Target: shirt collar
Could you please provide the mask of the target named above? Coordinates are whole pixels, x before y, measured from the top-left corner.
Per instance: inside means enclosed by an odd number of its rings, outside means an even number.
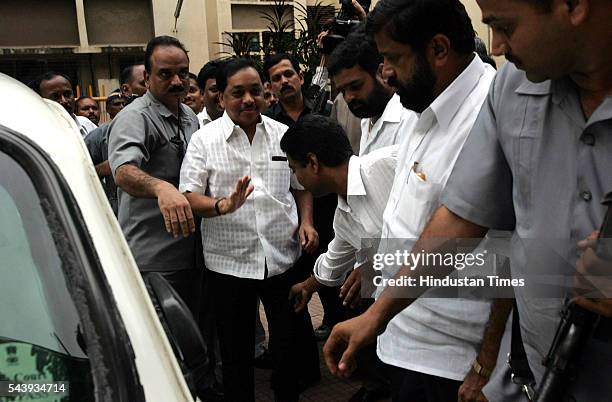
[[[286,117],[290,119],[290,118],[283,106],[281,102],[279,102],[271,109],[271,113],[275,119],[276,118],[281,115]],[[313,107],[312,102],[308,98],[303,95],[304,108],[300,115],[300,117],[304,115],[312,112]]]
[[[205,108],[203,108],[203,109],[198,115],[199,118],[204,122],[212,122],[212,119]]]
[[[465,102],[466,98],[469,96],[473,89],[478,83],[481,77],[486,71],[485,65],[475,53],[472,61],[450,85],[435,99],[429,107],[433,112],[441,128],[445,131],[449,128],[450,123],[459,109]]]
[[[176,116],[163,104],[156,98],[152,95],[150,91],[147,91],[144,96],[154,105],[158,108],[158,111],[161,116],[168,118],[168,117],[172,117],[176,118]],[[181,110],[182,115],[183,114],[184,110]],[[180,106],[182,109],[182,104]]]
[[[233,121],[229,116],[225,110],[220,119],[221,121],[221,129],[224,137],[227,142],[231,136],[236,130],[238,128],[242,129],[237,125]],[[260,114],[260,121],[256,126],[263,124],[265,132],[270,132],[269,121],[264,116]]]
[[[403,106],[401,103],[399,95],[394,94],[388,102],[379,120],[383,122],[397,123],[401,122],[403,111]]]

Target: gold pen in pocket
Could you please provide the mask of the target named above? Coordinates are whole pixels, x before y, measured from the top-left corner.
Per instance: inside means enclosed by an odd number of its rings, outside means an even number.
[[[420,162],[415,161],[411,169],[419,179],[423,181],[427,181],[427,179],[425,173],[417,171],[419,163]]]

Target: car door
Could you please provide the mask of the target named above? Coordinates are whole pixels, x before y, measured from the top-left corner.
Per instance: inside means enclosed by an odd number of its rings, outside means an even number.
[[[20,400],[63,401],[145,401],[134,359],[134,353],[86,226],[69,188],[56,167],[46,154],[24,136],[0,125],[0,384],[53,383],[66,385],[47,392],[29,392]],[[11,400],[4,389],[0,401]]]

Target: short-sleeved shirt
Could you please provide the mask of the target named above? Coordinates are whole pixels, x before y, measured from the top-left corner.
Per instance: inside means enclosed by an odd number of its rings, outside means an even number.
[[[87,147],[94,166],[98,165],[108,160],[108,138],[107,138],[110,122],[101,125],[90,133],[84,140]],[[100,178],[103,188],[115,215],[118,213],[118,208],[117,187],[112,174]]]
[[[236,125],[225,111],[222,117],[208,124],[194,134],[181,169],[180,191],[203,194],[215,198],[226,197],[235,191],[237,179],[249,175],[254,190],[241,207],[231,214],[202,219],[202,237],[206,267],[212,271],[241,278],[262,279],[280,274],[292,267],[300,255],[301,250],[297,235],[298,223],[297,207],[290,188],[303,190],[288,165],[286,156],[280,147],[280,140],[288,127],[263,115],[258,124],[251,144],[243,129]]]
[[[557,285],[565,284],[559,273],[570,283],[578,253],[575,244],[601,225],[606,210],[600,203],[604,195],[612,189],[612,97],[608,96],[588,120],[584,117],[576,87],[568,78],[532,84],[512,63],[506,63],[496,77],[483,108],[459,157],[441,199],[443,204],[462,218],[489,228],[514,229],[511,245],[511,271],[514,278],[525,278],[526,286],[515,288],[523,340],[530,364],[538,381],[545,370],[541,362],[547,353],[557,327],[565,289]],[[608,400],[612,390],[609,376],[612,371],[612,345],[591,341],[582,359],[586,363],[580,367],[574,395],[577,400],[599,401]],[[539,274],[547,280],[540,287]]]
[[[118,114],[109,126],[108,141],[109,159],[111,170],[114,177],[117,167],[126,164],[133,164],[151,176],[168,182],[178,188],[179,175],[182,158],[176,137],[180,137],[184,153],[192,134],[198,129],[198,120],[193,111],[184,104],[180,104],[180,134],[178,119],[148,91],[145,95],[135,100]],[[132,252],[141,271],[170,271],[194,268],[196,236],[182,237],[175,238],[166,231],[163,216],[159,209],[157,199],[134,197],[118,187],[119,210],[118,219]]]

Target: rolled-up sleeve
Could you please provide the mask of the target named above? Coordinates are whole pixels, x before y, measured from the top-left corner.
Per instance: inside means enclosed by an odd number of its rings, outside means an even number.
[[[486,100],[459,156],[441,196],[441,203],[454,213],[466,220],[491,229],[512,230],[515,225],[512,191],[513,180],[512,175],[508,162],[500,144],[495,112],[495,92],[496,86],[494,81]]]
[[[314,275],[317,281],[325,286],[334,287],[342,285],[347,273],[353,269],[356,259],[356,249],[348,242],[337,236],[329,243],[327,252],[319,256],[314,265]]]
[[[149,157],[147,138],[147,124],[144,116],[136,111],[126,110],[116,116],[109,128],[108,152],[111,171],[114,177],[117,168],[127,163],[140,167],[143,161],[148,161]]]
[[[191,192],[204,194],[208,185],[208,173],[206,153],[206,148],[202,142],[202,137],[199,131],[193,135],[188,147],[180,171],[180,177],[179,192]]]

